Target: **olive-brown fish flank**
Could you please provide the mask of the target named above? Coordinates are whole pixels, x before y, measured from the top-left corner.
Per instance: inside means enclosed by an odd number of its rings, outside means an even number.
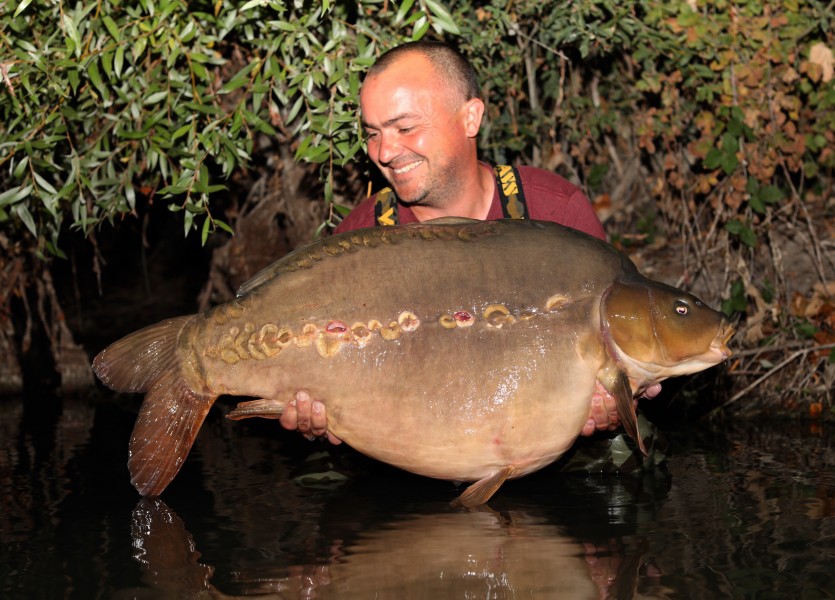
[[[95,358],[94,367],[104,382],[119,391],[148,392],[132,439],[130,467],[134,484],[143,495],[159,495],[178,471],[211,404],[221,394],[262,398],[239,406],[229,417],[275,417],[300,389],[326,404],[330,431],[367,455],[425,476],[475,482],[456,502],[469,507],[486,501],[506,479],[522,476],[554,461],[574,442],[588,417],[591,398],[599,382],[617,397],[622,421],[631,434],[637,435],[632,396],[668,376],[699,371],[725,359],[732,329],[722,317],[684,292],[644,279],[627,258],[605,243],[550,222],[443,220],[428,223],[361,230],[322,240],[297,250],[259,273],[242,287],[236,299],[200,315],[170,320],[118,341]]]

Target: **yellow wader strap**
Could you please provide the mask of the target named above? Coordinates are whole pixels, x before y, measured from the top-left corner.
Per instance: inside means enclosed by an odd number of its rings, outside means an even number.
[[[504,218],[517,219],[525,219],[529,218],[520,178],[518,172],[514,167],[506,165],[498,165],[493,168]],[[387,187],[378,192],[375,201],[375,223],[382,226],[399,224],[397,198],[392,189]]]
[[[375,220],[376,224],[382,226],[399,224],[397,198],[392,189],[387,187],[378,192],[375,201],[374,212],[375,210]]]
[[[525,199],[521,183],[521,179],[516,168],[508,165],[497,165],[494,168],[501,205],[504,218],[517,219],[525,219],[529,218]]]

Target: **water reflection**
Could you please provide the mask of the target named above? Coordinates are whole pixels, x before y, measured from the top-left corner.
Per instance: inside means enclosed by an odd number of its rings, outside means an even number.
[[[187,598],[197,596],[204,592],[218,592],[210,583],[214,569],[199,562],[200,554],[195,548],[193,539],[180,518],[161,500],[141,500],[132,513],[131,526],[131,537],[135,560],[142,566],[142,581],[146,587],[120,591],[118,598]]]
[[[540,518],[519,510],[501,514],[486,510],[407,515],[360,534],[354,541],[330,540],[329,557],[323,562],[271,569],[269,565],[234,573],[239,595],[277,594],[280,598],[498,598],[531,597],[581,599],[602,598],[617,587],[618,566],[623,558],[609,555],[606,560],[597,560],[595,548],[586,547]],[[135,557],[143,566],[143,581],[150,589],[130,591],[128,597],[195,597],[207,592],[218,593],[211,583],[214,568],[199,562],[200,552],[180,518],[161,500],[142,500],[133,511],[132,534]]]
[[[562,475],[548,470],[507,484],[490,503],[491,513],[455,512],[446,503],[458,494],[451,484],[410,475],[362,458],[340,446],[332,460],[348,479],[339,487],[305,487],[297,473],[312,445],[265,423],[242,426],[212,414],[182,472],[160,502],[139,501],[126,473],[127,443],[135,417],[136,401],[122,398],[57,398],[45,396],[34,401],[0,399],[0,598],[173,598],[265,595],[274,598],[487,598],[552,597],[671,598],[689,597],[826,598],[835,588],[835,438],[825,429],[783,423],[670,432],[669,473],[657,472],[640,477]]]

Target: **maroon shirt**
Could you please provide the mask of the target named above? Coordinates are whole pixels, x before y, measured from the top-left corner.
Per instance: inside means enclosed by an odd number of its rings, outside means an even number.
[[[531,219],[555,222],[586,233],[605,241],[606,237],[602,225],[596,215],[590,202],[579,188],[557,174],[538,168],[521,166],[517,168],[521,181],[527,207],[528,215]],[[336,234],[361,228],[376,226],[374,211],[376,194],[361,202],[339,225],[335,230]],[[494,183],[493,200],[486,220],[496,220],[504,218],[497,188]],[[398,218],[400,225],[419,221],[408,206],[398,203]],[[479,163],[485,168],[491,168],[484,163]]]

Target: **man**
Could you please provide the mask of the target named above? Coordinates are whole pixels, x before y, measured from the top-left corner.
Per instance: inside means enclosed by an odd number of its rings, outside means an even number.
[[[402,224],[447,216],[457,216],[483,220],[507,218],[527,218],[553,221],[605,240],[604,231],[589,202],[580,189],[554,173],[529,167],[496,171],[477,159],[476,142],[484,110],[476,75],[472,67],[462,55],[445,43],[433,41],[418,41],[393,48],[381,56],[368,72],[359,95],[362,123],[366,135],[368,155],[388,181],[391,187],[363,201],[336,227],[336,233],[378,225]],[[310,438],[326,435],[334,444],[340,441],[328,432],[325,408],[302,391],[283,413],[279,422],[287,429],[297,429]],[[614,398],[599,384],[582,435],[591,435],[597,430],[612,430],[619,424]],[[522,193],[506,192],[507,176],[520,188]],[[660,384],[648,389],[647,397],[658,395]]]

